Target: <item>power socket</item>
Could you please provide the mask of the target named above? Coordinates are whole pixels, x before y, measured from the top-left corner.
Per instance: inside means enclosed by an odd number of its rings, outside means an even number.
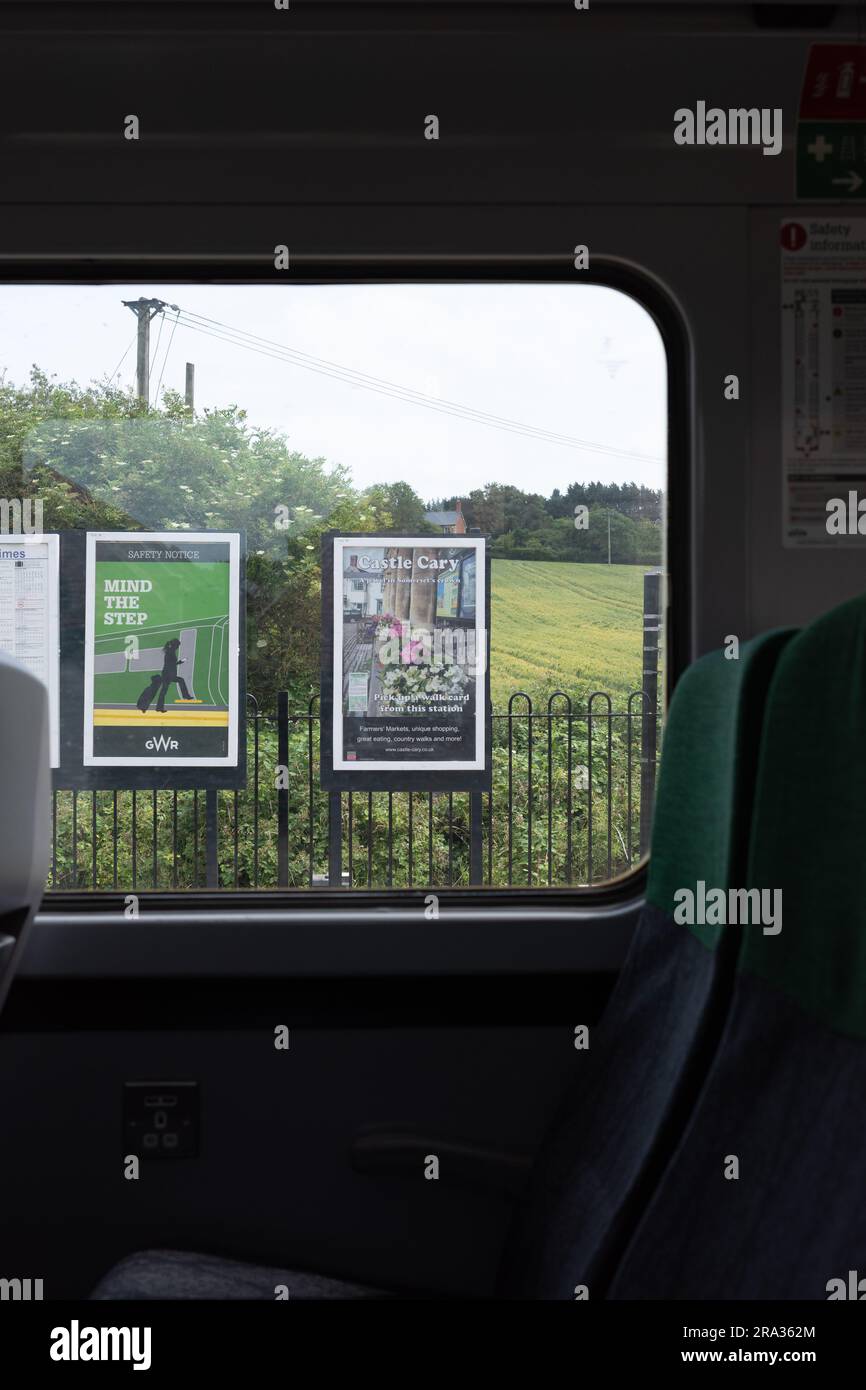
[[[124,1086],[123,1113],[124,1152],[135,1154],[142,1158],[188,1158],[197,1156],[199,1148],[199,1085],[194,1081],[125,1081]]]

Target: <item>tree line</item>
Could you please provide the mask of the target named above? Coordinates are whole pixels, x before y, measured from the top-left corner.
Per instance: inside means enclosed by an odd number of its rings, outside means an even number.
[[[347,469],[293,450],[284,434],[254,426],[239,406],[192,411],[178,393],[166,390],[159,405],[147,406],[130,392],[107,383],[62,383],[34,366],[28,384],[17,386],[0,376],[0,497],[41,499],[46,530],[241,530],[247,537],[248,680],[250,690],[267,706],[277,690],[288,689],[304,702],[318,687],[320,623],[320,536],[327,529],[360,533],[395,530],[431,536],[439,532],[424,518],[427,511],[454,509],[456,498],[426,503],[406,481],[356,488]],[[609,511],[613,563],[660,563],[662,493],[630,484],[576,483],[546,499],[509,485],[490,484],[461,500],[468,525],[493,536],[493,557],[521,559],[606,560]],[[574,507],[588,506],[588,529],[574,528]]]
[[[571,484],[563,491],[555,488],[549,498],[509,485],[491,483],[460,498],[467,525],[491,536],[493,558],[534,559],[604,562],[608,556],[608,519],[610,523],[610,555],[612,563],[661,564],[662,552],[664,492],[634,483],[617,484],[595,481]],[[455,510],[457,497],[433,500],[427,510]],[[585,515],[575,514],[578,508],[586,508]]]

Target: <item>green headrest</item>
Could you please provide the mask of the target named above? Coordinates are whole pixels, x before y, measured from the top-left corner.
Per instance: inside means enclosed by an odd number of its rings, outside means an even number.
[[[685,671],[676,686],[666,722],[654,818],[646,900],[671,915],[675,912],[675,892],[705,882],[707,889],[741,885],[746,873],[748,835],[761,722],[770,681],[781,651],[794,635],[791,629],[773,631],[742,644],[738,659],[728,659],[720,649],[697,660]],[[690,928],[707,946],[715,946],[723,927],[697,924]]]
[[[815,1016],[842,1033],[866,1037],[866,595],[838,607],[806,628],[784,651],[771,686],[757,780],[748,872],[749,886],[782,892],[782,927],[778,934],[767,934],[760,925],[745,926],[739,967],[768,979]]]

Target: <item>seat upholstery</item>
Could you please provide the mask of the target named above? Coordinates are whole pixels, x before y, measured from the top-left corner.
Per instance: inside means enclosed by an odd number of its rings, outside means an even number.
[[[304,1300],[335,1300],[391,1297],[383,1291],[318,1275],[265,1267],[225,1258],[181,1251],[153,1250],[132,1255],[119,1262],[90,1295],[95,1300],[185,1299],[202,1300],[275,1300],[278,1296]]]
[[[612,1298],[826,1299],[853,1270],[866,1276],[866,1212],[862,1198],[866,1145],[862,1108],[866,1083],[866,597],[848,603],[810,626],[783,654],[770,692],[757,785],[747,886],[782,891],[782,931],[767,934],[759,924],[744,926],[733,1005],[718,1055],[685,1135],[631,1243],[611,1288]],[[739,1161],[739,1177],[724,1176],[732,1157]]]
[[[576,1055],[576,1079],[539,1161],[529,1197],[509,1239],[500,1291],[505,1297],[572,1298],[576,1283],[589,1282],[597,1293],[611,1262],[634,1224],[658,1163],[673,1147],[721,1029],[720,1009],[729,1002],[734,962],[722,959],[719,929],[675,927],[672,918],[674,889],[701,878],[716,887],[739,883],[744,873],[758,731],[771,673],[791,634],[786,630],[744,644],[738,661],[716,652],[696,662],[680,680],[669,712],[656,806],[647,901],[628,958],[600,1030],[594,1030],[589,1051]],[[155,1251],[129,1257],[102,1281],[94,1298],[274,1297],[274,1284],[285,1284],[300,1297],[381,1297],[387,1294],[305,1274],[264,1269],[203,1256]]]
[[[646,902],[626,963],[589,1051],[576,1061],[575,1081],[534,1169],[529,1204],[518,1216],[505,1263],[502,1292],[510,1296],[573,1300],[578,1285],[585,1285],[591,1298],[601,1297],[623,1247],[685,1123],[713,1053],[732,991],[734,958],[724,948],[719,927],[675,925],[672,916],[676,889],[700,881],[719,888],[740,883],[745,869],[758,736],[769,680],[792,632],[780,630],[743,645],[738,661],[714,652],[691,665],[677,685],[668,716],[654,822]]]

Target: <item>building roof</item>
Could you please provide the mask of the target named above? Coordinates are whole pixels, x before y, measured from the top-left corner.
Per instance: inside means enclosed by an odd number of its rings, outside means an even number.
[[[368,583],[378,580],[382,581],[383,576],[382,572],[370,571],[365,571],[346,565],[343,570],[343,577],[347,579],[359,580]]]
[[[455,510],[438,512],[434,511],[425,513],[425,520],[433,525],[442,526],[452,526],[456,524],[460,514]]]

